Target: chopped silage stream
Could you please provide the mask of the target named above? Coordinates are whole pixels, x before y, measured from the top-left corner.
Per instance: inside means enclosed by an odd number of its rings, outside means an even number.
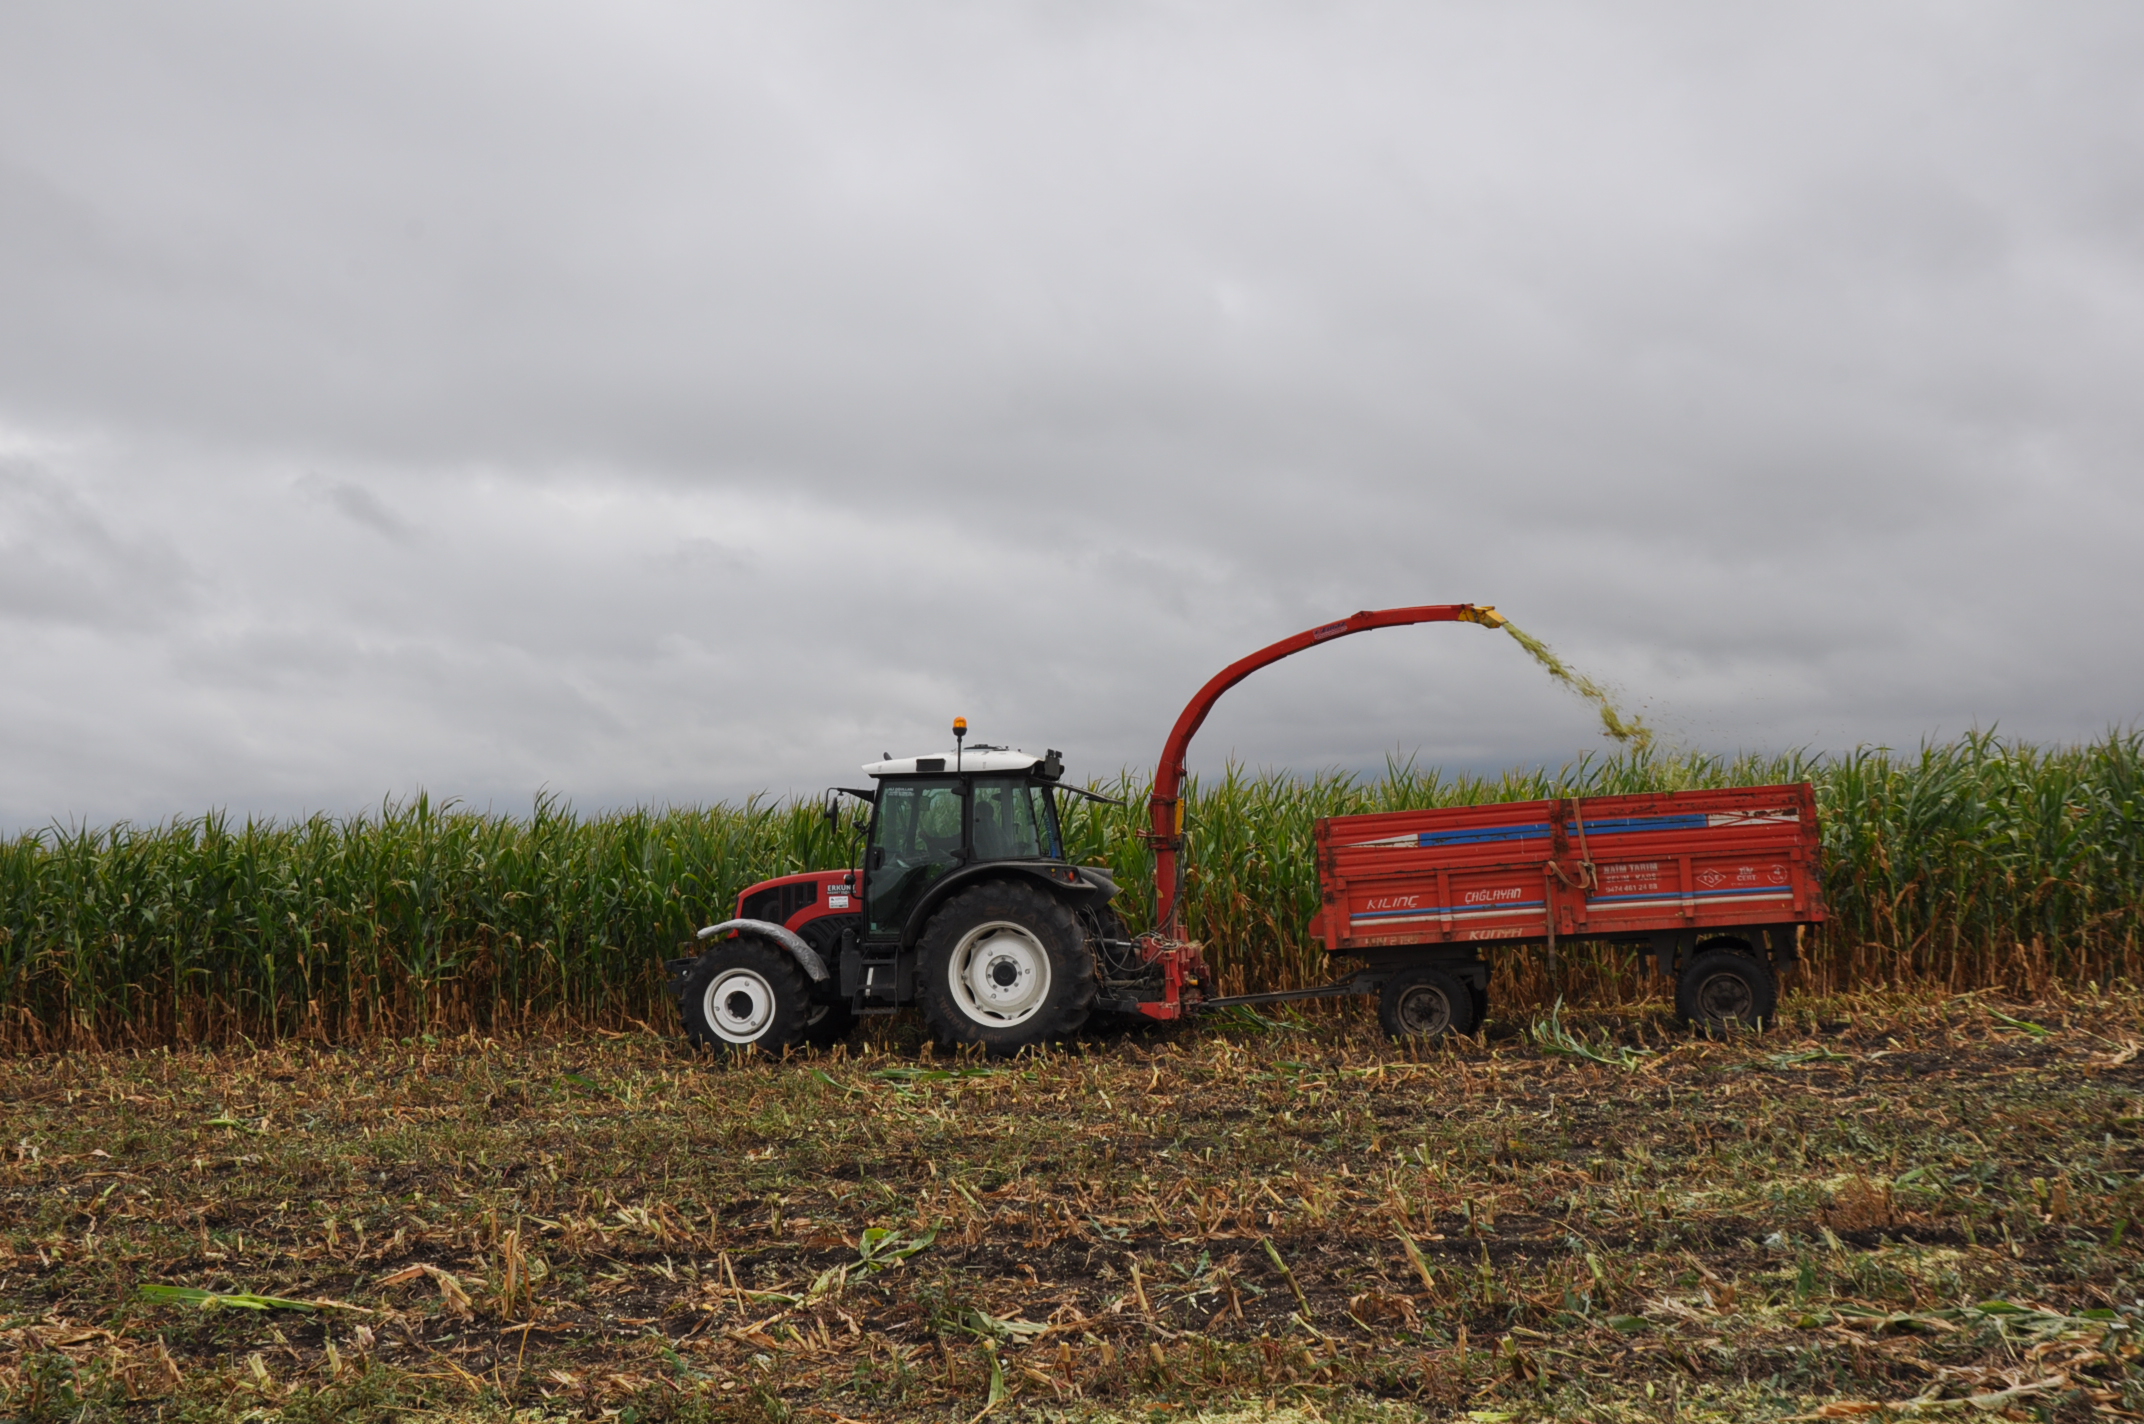
[[[1623,709],[1613,692],[1595,679],[1573,670],[1543,641],[1506,620],[1503,628],[1552,678],[1595,706],[1600,718],[1604,735],[1633,752],[1649,751],[1655,745],[1655,733],[1641,718]]]
[[[834,1056],[721,1068],[647,1035],[0,1060],[10,1150],[0,1168],[0,1415],[30,1419],[563,1416],[785,1420],[1158,1417],[1154,1411],[1299,1409],[1316,1418],[1751,1419],[1898,1411],[2070,1419],[2144,1409],[2138,1374],[2144,1000],[2126,993],[2019,1006],[1979,997],[1798,1001],[1786,1026],[1758,1038],[1702,1043],[1644,1008],[1520,1025],[1441,1049],[1397,1049],[1351,1025],[1170,1033],[996,1063],[934,1059],[897,1034]],[[198,1293],[256,1297],[203,1308]]]

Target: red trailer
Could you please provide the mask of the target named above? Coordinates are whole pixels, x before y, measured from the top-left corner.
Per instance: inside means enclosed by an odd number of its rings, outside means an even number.
[[[1362,960],[1361,989],[1376,981],[1386,1031],[1405,1036],[1472,1030],[1485,1006],[1486,946],[1544,945],[1553,957],[1558,940],[1611,941],[1639,946],[1678,981],[1677,1006],[1684,1016],[1710,1026],[1770,1020],[1776,1005],[1776,968],[1795,958],[1800,926],[1824,920],[1816,807],[1809,783],[1791,785],[1537,801],[1330,818],[1318,822],[1316,840],[1323,904],[1311,932],[1333,954]]]
[[[1261,667],[1344,635],[1418,623],[1469,622],[1500,628],[1505,621],[1492,607],[1458,604],[1364,611],[1277,642],[1232,664],[1210,680],[1183,710],[1164,747],[1150,801],[1149,843],[1155,848],[1157,929],[1140,939],[1141,951],[1170,970],[1161,996],[1124,1007],[1163,1019],[1191,1010],[1359,993],[1377,993],[1384,1029],[1398,1038],[1471,1031],[1484,1016],[1489,972],[1484,946],[1544,944],[1553,966],[1559,938],[1636,944],[1677,980],[1677,1012],[1709,1028],[1769,1021],[1776,1010],[1777,969],[1796,958],[1800,926],[1824,920],[1818,828],[1812,788],[1805,784],[1633,796],[1578,798],[1336,818],[1318,823],[1317,846],[1323,905],[1311,929],[1332,955],[1361,961],[1352,979],[1314,989],[1221,998],[1201,997],[1207,974],[1197,948],[1180,940],[1187,746],[1220,696]]]

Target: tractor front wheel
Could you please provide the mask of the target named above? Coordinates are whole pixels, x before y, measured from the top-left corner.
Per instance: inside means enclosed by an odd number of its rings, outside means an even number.
[[[753,1048],[775,1054],[804,1040],[812,1005],[802,971],[787,951],[746,936],[712,945],[685,970],[680,987],[680,1008],[688,1037],[700,1046],[731,1055]]]
[[[991,882],[956,894],[933,916],[922,937],[924,1011],[940,1040],[949,1045],[978,1044],[995,1054],[1009,1054],[1026,1045],[1074,1035],[1088,1019],[1098,989],[1094,959],[1077,916],[1058,899],[1036,888],[1012,882]]]

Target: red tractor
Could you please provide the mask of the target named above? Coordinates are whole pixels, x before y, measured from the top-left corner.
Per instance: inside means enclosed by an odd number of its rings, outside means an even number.
[[[1108,905],[1118,890],[1107,869],[1071,864],[1062,852],[1057,795],[1091,795],[1062,783],[1062,758],[988,746],[964,749],[965,719],[955,722],[956,750],[941,756],[890,758],[863,767],[876,787],[840,791],[871,805],[863,869],[806,872],[753,885],[739,897],[737,917],[699,931],[708,949],[671,965],[687,1032],[702,1045],[727,1050],[833,1043],[861,1016],[920,1005],[942,1041],[1002,1051],[1076,1033],[1097,1009],[1130,1009],[1159,992],[1168,971],[1146,956]]]
[[[1109,904],[1118,891],[1109,870],[1066,860],[1057,818],[1060,794],[1105,800],[1063,782],[1061,756],[965,743],[965,719],[954,721],[955,750],[943,755],[884,759],[864,767],[873,789],[840,788],[872,808],[862,868],[808,872],[756,884],[740,894],[736,917],[699,931],[705,950],[669,964],[687,1032],[698,1043],[723,1051],[831,1043],[846,1035],[858,1017],[920,1005],[940,1040],[1003,1053],[1077,1032],[1097,1013],[1172,1020],[1203,1001],[1208,974],[1196,947],[1179,939],[1185,752],[1219,695],[1261,666],[1334,638],[1381,627],[1448,620],[1501,626],[1495,609],[1458,604],[1364,612],[1283,640],[1222,670],[1186,705],[1164,747],[1148,806],[1156,873],[1156,928],[1135,938]]]

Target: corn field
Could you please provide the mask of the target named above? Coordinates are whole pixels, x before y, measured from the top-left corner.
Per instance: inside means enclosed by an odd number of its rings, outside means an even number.
[[[546,1022],[667,1023],[661,966],[699,925],[728,916],[742,887],[773,875],[853,863],[861,836],[808,801],[581,814],[545,798],[525,817],[481,814],[421,797],[354,818],[237,822],[218,814],[160,825],[42,831],[0,845],[0,1042],[23,1048],[520,1028]],[[1981,733],[1904,755],[1873,748],[1833,757],[1722,757],[1641,750],[1482,779],[1394,763],[1379,778],[1229,773],[1191,788],[1186,920],[1229,992],[1297,986],[1329,977],[1304,929],[1317,903],[1311,826],[1322,815],[1539,798],[1812,780],[1822,810],[1832,922],[1814,941],[1806,971],[1818,987],[1909,982],[2021,990],[2134,976],[2144,895],[2144,735],[2116,732],[2088,745],[2042,748]],[[1123,809],[1077,801],[1066,816],[1067,852],[1117,871],[1126,919],[1137,928],[1152,908],[1142,780],[1128,775],[1092,789],[1125,800]],[[1558,995],[1626,1000],[1657,991],[1627,950],[1571,953],[1553,986],[1534,956],[1502,955],[1492,996],[1506,1006]]]

